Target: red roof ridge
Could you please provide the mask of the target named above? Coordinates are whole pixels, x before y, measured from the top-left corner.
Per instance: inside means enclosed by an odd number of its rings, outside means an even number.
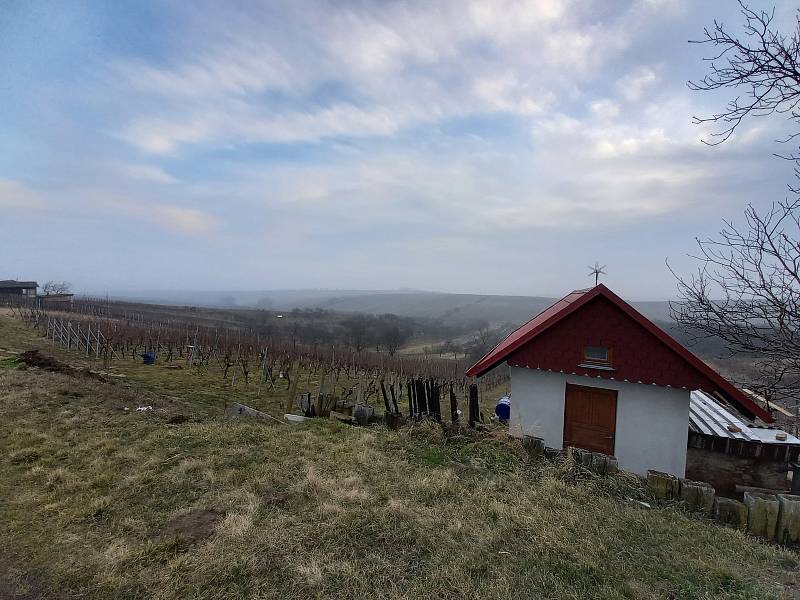
[[[560,299],[509,334],[509,335],[466,371],[467,377],[479,377],[496,366],[512,353],[599,295],[603,296],[614,304],[684,360],[718,387],[744,411],[756,416],[769,423],[774,421],[772,415],[752,400],[703,361],[617,295],[601,283],[592,288],[574,291]]]
[[[513,351],[523,345],[597,295],[601,288],[610,291],[602,283],[593,288],[575,290],[558,300],[513,331],[475,364],[465,372],[468,377],[480,376],[498,364]],[[520,333],[519,337],[515,339],[515,335]],[[566,303],[556,310],[562,303]]]

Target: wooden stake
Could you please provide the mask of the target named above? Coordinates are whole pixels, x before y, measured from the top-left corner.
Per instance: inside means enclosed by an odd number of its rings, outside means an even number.
[[[474,383],[469,385],[469,426],[474,428],[479,419],[478,386]]]
[[[299,360],[294,360],[292,367],[292,371],[293,375],[289,389],[286,404],[286,413],[291,413],[293,409],[294,400],[300,377],[299,368]]]

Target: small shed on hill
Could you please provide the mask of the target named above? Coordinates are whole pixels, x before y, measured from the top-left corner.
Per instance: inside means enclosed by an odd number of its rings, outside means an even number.
[[[38,285],[36,281],[0,280],[0,295],[18,295],[30,297],[36,296]]]
[[[690,391],[701,390],[731,405],[748,418],[759,418],[768,423],[774,420],[769,413],[601,283],[593,288],[572,292],[513,332],[467,371],[468,376],[479,377],[503,362],[510,366],[513,398],[510,425],[511,433],[518,436],[527,435],[543,438],[547,447],[560,448],[572,446],[616,456],[621,468],[643,474],[650,468],[684,477],[686,468]]]
[[[64,309],[68,309],[72,307],[74,296],[72,293],[55,293],[42,295],[37,297],[40,308]]]

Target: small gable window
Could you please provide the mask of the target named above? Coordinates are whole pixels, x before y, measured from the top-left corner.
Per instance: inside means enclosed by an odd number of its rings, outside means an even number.
[[[584,362],[587,366],[610,367],[612,362],[612,354],[609,348],[601,346],[586,346],[584,349]]]

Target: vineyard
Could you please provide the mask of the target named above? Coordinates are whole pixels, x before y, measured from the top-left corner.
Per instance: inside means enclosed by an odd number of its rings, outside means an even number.
[[[471,426],[482,420],[478,397],[508,383],[507,373],[502,370],[484,377],[479,384],[463,376],[469,361],[427,357],[410,357],[392,353],[326,344],[305,344],[283,336],[264,332],[252,327],[205,325],[187,318],[147,319],[138,314],[128,314],[111,304],[77,303],[71,312],[45,310],[32,306],[16,306],[15,314],[50,343],[102,363],[105,369],[120,361],[153,364],[165,369],[179,369],[199,377],[214,377],[223,385],[249,391],[249,397],[282,399],[280,406],[268,405],[272,412],[299,412],[308,417],[329,415],[331,411],[350,415],[357,406],[374,406],[377,415],[394,427],[406,418],[462,421],[460,406],[469,407],[467,420]]]

